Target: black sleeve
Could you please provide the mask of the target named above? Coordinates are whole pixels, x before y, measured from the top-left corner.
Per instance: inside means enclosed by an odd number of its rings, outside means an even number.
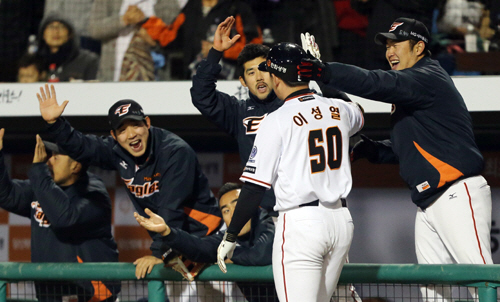
[[[240,194],[230,225],[227,231],[228,234],[232,234],[236,236],[241,230],[246,223],[254,216],[255,212],[258,208],[261,201],[266,191],[266,188],[255,184],[249,183],[245,183],[242,188]]]
[[[378,153],[378,158],[377,163],[397,164],[399,161],[398,157],[397,157],[392,148],[392,142],[389,140],[385,140],[381,141],[377,141],[375,142],[377,147]]]
[[[223,237],[222,233],[218,233],[204,237],[199,237],[190,234],[183,230],[171,228],[171,233],[167,236],[163,237],[163,242],[176,251],[185,256],[192,261],[206,263],[215,263],[217,260],[217,249]]]
[[[35,163],[29,173],[29,177],[32,184],[35,195],[46,216],[54,228],[66,228],[78,225],[88,225],[92,223],[99,224],[102,219],[106,216],[106,210],[105,205],[110,206],[110,200],[106,198],[107,196],[98,192],[87,192],[83,190],[76,190],[77,182],[66,190],[73,192],[81,192],[81,195],[73,194],[69,194],[54,182],[50,174],[48,167],[45,163]],[[110,207],[107,211],[110,212]]]
[[[327,63],[325,71],[328,73],[328,83],[325,84],[350,94],[373,100],[391,104],[412,106],[418,108],[425,108],[431,106],[433,102],[434,91],[426,86],[429,80],[429,75],[411,68],[400,71],[367,70],[356,66],[339,63]]]
[[[222,57],[222,53],[212,48],[209,52],[208,57],[201,62],[193,79],[193,85],[190,90],[193,104],[200,112],[200,113],[208,118],[219,127],[234,137],[238,136],[238,127],[242,120],[239,114],[239,107],[244,104],[234,97],[220,91],[216,90],[217,75],[220,73],[221,69],[219,62]]]
[[[113,162],[113,148],[115,143],[112,137],[99,137],[95,135],[85,135],[72,127],[65,119],[60,117],[54,124],[49,125],[48,130],[55,138],[58,145],[67,152],[69,156],[79,162],[98,166],[103,169],[110,170],[115,169]]]
[[[271,216],[269,216],[265,210],[262,210],[261,217],[254,217],[259,219],[258,224],[252,223],[252,231],[254,234],[255,238],[252,246],[247,247],[237,246],[231,259],[235,264],[249,266],[257,266],[270,265],[272,262],[272,249],[275,231],[275,226]]]
[[[328,98],[332,98],[341,99],[347,102],[352,102],[352,101],[347,95],[347,94],[335,88],[320,81],[317,82],[317,83],[321,90],[323,96]]]
[[[31,202],[34,201],[34,195],[29,180],[11,180],[7,172],[2,151],[0,151],[0,207],[10,212],[26,217],[30,217],[31,209]]]

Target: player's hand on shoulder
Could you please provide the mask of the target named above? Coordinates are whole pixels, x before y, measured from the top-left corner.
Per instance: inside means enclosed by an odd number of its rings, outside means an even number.
[[[51,124],[55,122],[62,114],[65,108],[69,101],[68,100],[64,101],[61,105],[59,105],[56,98],[56,94],[55,90],[54,85],[50,85],[50,90],[48,84],[45,84],[45,90],[44,87],[40,87],[40,93],[37,93],[37,97],[39,101],[40,111],[42,117],[47,123]]]
[[[154,266],[158,264],[163,264],[163,260],[151,255],[150,255],[139,258],[133,263],[136,267],[136,270],[135,275],[137,279],[143,279],[148,274],[150,274]]]
[[[354,145],[350,154],[351,162],[355,161],[362,158],[367,158],[371,162],[376,162],[378,158],[378,149],[376,143],[374,141],[362,134],[360,134],[360,140]]]

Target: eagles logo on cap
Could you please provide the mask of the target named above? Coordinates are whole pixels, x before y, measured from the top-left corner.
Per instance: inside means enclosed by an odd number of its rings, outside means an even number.
[[[394,31],[397,27],[405,23],[401,22],[395,22],[393,23],[392,24],[389,30],[389,32],[390,32]]]
[[[110,107],[108,114],[108,120],[112,129],[116,130],[120,127],[124,120],[131,119],[140,121],[145,120],[145,116],[142,107],[138,103],[133,100],[120,100]]]

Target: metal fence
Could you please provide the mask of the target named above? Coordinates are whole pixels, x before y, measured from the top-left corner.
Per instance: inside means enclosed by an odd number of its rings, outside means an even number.
[[[216,265],[209,266],[197,276],[198,283],[191,283],[182,280],[182,276],[169,268],[157,267],[143,280],[138,281],[135,276],[135,266],[130,263],[42,263],[0,263],[0,302],[13,301],[32,301],[36,299],[33,285],[47,282],[56,283],[61,286],[84,280],[99,280],[105,282],[121,282],[122,289],[118,297],[121,302],[135,301],[164,302],[188,301],[187,296],[183,298],[181,292],[189,294],[190,288],[210,288],[212,292],[199,297],[194,301],[277,301],[273,287],[272,266],[258,267],[248,267],[229,265],[227,274],[223,274]],[[420,287],[431,285],[449,287],[454,293],[445,301],[472,301],[466,288],[475,287],[479,302],[490,302],[497,301],[497,289],[500,285],[500,265],[444,265],[380,264],[345,264],[340,280],[341,284],[354,283],[358,293],[364,301],[421,301]],[[343,301],[345,297],[334,296],[332,300]],[[61,302],[79,301],[77,294],[73,300],[67,299]],[[220,295],[214,294],[214,289],[219,291]]]

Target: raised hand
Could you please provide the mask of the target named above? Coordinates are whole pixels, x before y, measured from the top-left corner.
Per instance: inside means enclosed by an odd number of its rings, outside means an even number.
[[[37,97],[39,101],[40,109],[42,117],[47,123],[51,124],[55,122],[62,114],[65,108],[69,101],[68,100],[64,101],[61,105],[59,105],[56,98],[56,94],[55,90],[54,85],[50,85],[50,91],[49,89],[49,85],[45,83],[45,91],[44,87],[40,87],[40,93],[37,93]]]
[[[146,218],[142,216],[136,212],[134,212],[134,216],[137,221],[141,226],[150,231],[152,231],[161,234],[162,236],[166,236],[170,234],[171,230],[169,226],[167,225],[162,217],[152,212],[150,209],[146,208],[145,213],[151,218]]]
[[[40,136],[40,135],[37,134],[36,137],[36,144],[35,148],[34,155],[33,163],[45,163],[47,160],[47,155],[46,151],[45,146]]]
[[[230,38],[230,33],[236,19],[232,16],[225,18],[225,20],[219,24],[215,33],[214,36],[213,48],[218,51],[222,52],[228,49],[234,45],[241,35],[239,33],[232,38]]]
[[[310,53],[313,57],[319,60],[320,60],[321,56],[318,44],[315,41],[314,35],[310,35],[307,31],[305,34],[301,32],[301,37],[302,47],[305,51]]]

